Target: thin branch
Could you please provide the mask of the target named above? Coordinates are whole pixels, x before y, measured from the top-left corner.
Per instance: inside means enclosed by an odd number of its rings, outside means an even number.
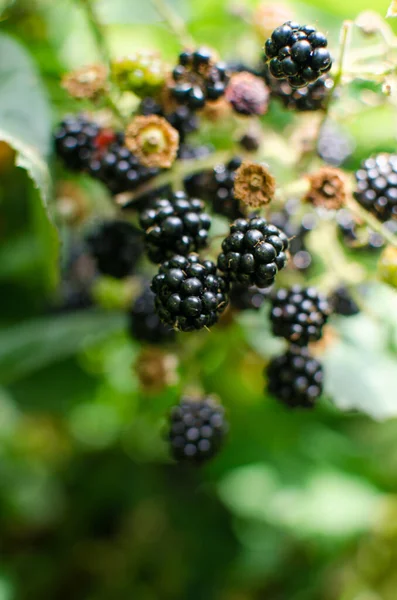
[[[182,46],[189,48],[194,48],[195,44],[194,40],[187,31],[184,20],[167,4],[166,0],[151,0],[152,3],[155,9],[179,40]]]
[[[363,221],[373,230],[380,234],[386,242],[393,246],[397,248],[397,237],[375,217],[373,215],[363,208],[362,208],[352,197],[348,199],[346,204],[350,211]]]
[[[160,174],[138,188],[133,192],[129,192],[120,194],[115,197],[116,204],[122,208],[125,207],[143,195],[152,192],[160,187],[174,184],[189,176],[214,167],[218,164],[226,163],[234,154],[230,152],[218,152],[200,159],[181,160],[175,163],[172,169]]]
[[[109,49],[106,42],[106,38],[103,29],[102,25],[98,19],[96,12],[93,5],[93,0],[82,0],[83,4],[85,8],[87,19],[90,25],[93,35],[95,39],[100,56],[102,61],[106,66],[110,68],[111,60]]]

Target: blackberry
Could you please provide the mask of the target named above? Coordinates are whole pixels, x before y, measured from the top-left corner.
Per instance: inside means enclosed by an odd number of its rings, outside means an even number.
[[[124,144],[124,136],[119,133],[118,138],[115,142],[111,143],[103,154],[93,158],[89,163],[89,171],[92,176],[102,181],[108,188],[112,194],[116,194],[128,191],[132,191],[158,174],[159,170],[156,168],[150,168],[142,166],[137,159]]]
[[[380,220],[384,222],[390,219],[397,219],[397,154],[378,154],[377,156],[366,159],[362,164],[360,169],[356,173],[357,189],[355,193],[355,197],[360,204]]]
[[[259,310],[268,297],[270,292],[270,288],[259,288],[255,286],[247,288],[246,286],[239,284],[232,284],[230,292],[230,306],[240,311],[249,310]]]
[[[71,115],[66,117],[59,125],[54,132],[54,140],[56,153],[61,158],[68,169],[76,171],[83,171],[87,166],[96,148],[95,141],[100,132],[100,127],[82,115],[75,116]]]
[[[147,116],[152,115],[163,116],[179,133],[180,142],[183,143],[188,135],[198,130],[199,126],[199,119],[195,113],[190,110],[187,106],[179,106],[173,111],[168,113],[164,112],[162,106],[152,98],[149,97],[142,100],[139,111],[142,115]]]
[[[351,296],[347,288],[345,287],[339,287],[333,292],[329,298],[329,301],[332,307],[333,313],[344,316],[352,316],[357,314],[361,311],[358,306]]]
[[[243,216],[239,202],[234,195],[234,183],[235,173],[242,163],[242,159],[237,156],[231,159],[227,164],[220,164],[215,166],[213,170],[206,170],[188,177],[184,181],[184,185],[187,192],[192,195],[196,195],[210,202],[214,212],[231,220],[233,220]]]
[[[305,112],[321,110],[325,109],[331,92],[334,85],[333,79],[327,74],[322,76],[315,82],[303,87],[297,89],[292,87],[287,80],[281,80],[272,76],[266,64],[264,72],[264,77],[271,90],[271,97],[281,101],[285,108],[292,111]]]
[[[137,52],[132,55],[115,60],[111,64],[111,74],[113,79],[119,88],[123,91],[131,91],[141,97],[147,95],[153,95],[160,90],[163,85],[165,80],[166,70],[165,65],[156,53]]]
[[[171,328],[164,325],[156,312],[155,305],[155,294],[150,290],[150,286],[148,283],[139,297],[134,302],[129,315],[129,330],[133,338],[142,342],[146,342],[150,344],[164,344],[174,341],[175,337],[175,331]]]
[[[179,462],[189,462],[199,464],[204,462],[215,456],[219,452],[228,429],[224,414],[224,409],[209,397],[205,397],[201,399],[195,399],[184,396],[178,406],[173,407],[170,417],[170,424],[168,436],[171,452],[174,459]]]
[[[91,255],[95,258],[98,270],[103,274],[111,276],[120,279],[130,275],[133,271],[143,252],[143,248],[142,235],[140,231],[128,222],[120,221],[103,222],[98,228],[87,237],[87,242]]]
[[[217,100],[224,94],[228,80],[226,66],[222,63],[213,63],[211,52],[205,48],[201,48],[193,52],[189,51],[182,52],[179,56],[179,64],[173,71],[172,75],[174,82],[171,92],[175,100],[179,103],[187,106],[194,111],[203,108],[208,100],[210,101]]]
[[[293,216],[295,209],[295,203],[288,203],[280,212],[272,214],[272,223],[284,232],[287,236],[289,240],[289,251],[291,258],[292,266],[301,271],[305,271],[309,269],[312,263],[312,257],[306,246],[306,236],[312,230],[315,225],[315,219],[312,214],[308,213],[303,217],[300,223],[293,220]]]
[[[236,281],[248,287],[254,285],[261,287],[268,287],[274,283],[277,272],[283,268],[287,261],[288,237],[274,225],[268,223],[264,218],[255,216],[249,219],[238,219],[230,226],[230,235],[226,237],[222,244],[222,252],[218,259],[218,268],[232,281]]]
[[[292,408],[312,408],[317,400],[321,395],[323,390],[323,379],[324,377],[322,365],[314,358],[310,354],[307,348],[291,345],[286,353],[273,359],[269,364],[265,372],[268,383],[268,391],[274,395],[280,402]]]
[[[331,311],[330,306],[325,296],[312,287],[304,288],[298,285],[294,285],[291,289],[281,289],[277,291],[272,300],[272,304],[270,317],[272,322],[272,331],[275,336],[283,337],[289,341],[301,345],[306,345],[310,342],[319,340],[322,336],[323,326],[327,321]]]
[[[384,240],[382,235],[366,227],[362,228],[347,209],[340,209],[336,215],[336,220],[340,234],[345,245],[356,250],[360,250],[377,251],[384,247]],[[385,221],[384,226],[390,231],[395,234],[397,234],[397,220],[391,220]]]
[[[317,145],[317,153],[325,162],[333,166],[338,167],[342,165],[352,154],[354,150],[354,141],[344,130],[334,123],[327,122],[321,129]]]
[[[314,82],[331,69],[332,63],[330,54],[326,47],[328,42],[325,36],[314,27],[305,25],[301,26],[297,23],[289,21],[274,30],[271,36],[265,43],[265,59],[269,66],[269,71],[276,79],[286,79],[292,88],[300,88]]]
[[[185,332],[212,326],[216,323],[218,316],[226,307],[228,303],[228,286],[224,278],[218,275],[215,264],[208,260],[201,261],[197,255],[191,254],[186,257],[176,255],[161,265],[159,272],[153,279],[151,289],[156,294],[155,305],[158,313],[163,322],[177,329]]]
[[[147,253],[150,260],[155,263],[159,263],[175,254],[186,255],[193,251],[197,251],[207,245],[208,231],[211,224],[211,217],[203,211],[205,205],[201,200],[189,197],[183,192],[176,192],[169,198],[160,198],[153,201],[150,207],[143,211],[140,216],[140,223],[145,232],[145,238]]]

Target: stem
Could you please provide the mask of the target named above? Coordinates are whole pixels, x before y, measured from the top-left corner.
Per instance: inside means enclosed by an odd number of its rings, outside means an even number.
[[[110,67],[111,62],[111,58],[102,25],[98,19],[96,12],[93,5],[93,0],[82,0],[85,7],[87,19],[90,25],[93,35],[95,39],[100,56],[102,61],[106,66]]]
[[[195,43],[193,39],[187,31],[184,21],[177,13],[173,11],[171,7],[167,4],[166,0],[151,0],[154,7],[171,30],[179,40],[182,46],[187,47],[194,47]]]
[[[234,155],[230,152],[218,152],[200,159],[181,160],[175,163],[172,169],[155,177],[148,182],[140,186],[133,192],[129,192],[120,194],[115,197],[116,204],[122,208],[126,206],[143,195],[154,191],[158,188],[167,185],[171,185],[179,182],[189,175],[193,175],[203,170],[211,169],[218,164],[226,162]]]
[[[353,214],[354,214],[362,220],[373,230],[380,234],[386,242],[393,246],[397,248],[397,237],[390,231],[375,217],[370,213],[360,206],[353,198],[349,198],[346,204]]]
[[[337,88],[341,85],[347,48],[351,31],[354,23],[348,19],[342,25],[340,36],[340,52],[337,71],[334,80],[334,85],[329,95],[322,119],[321,119],[318,132],[320,134],[326,120],[327,120],[330,108],[336,93]]]

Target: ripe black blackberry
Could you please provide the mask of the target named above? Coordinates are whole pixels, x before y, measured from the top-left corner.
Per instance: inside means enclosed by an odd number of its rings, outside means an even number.
[[[356,173],[357,189],[355,193],[355,197],[360,204],[367,210],[373,214],[380,220],[384,222],[390,219],[397,219],[397,154],[378,154],[377,156],[366,159],[362,164],[360,169]]]
[[[218,319],[218,315],[225,309],[228,303],[228,286],[224,278],[218,275],[215,264],[207,260],[201,261],[197,255],[191,254],[186,257],[178,255],[173,257],[160,266],[159,272],[153,279],[151,288],[156,296],[155,301],[156,309],[163,322],[178,330],[187,332],[200,329],[214,325]]]
[[[214,212],[231,220],[233,220],[243,216],[239,201],[235,198],[233,189],[234,185],[235,172],[242,165],[242,159],[237,156],[231,159],[228,163],[216,165],[213,170],[206,170],[188,177],[184,181],[185,188],[188,193],[204,199],[211,203]]]
[[[124,136],[119,134],[116,141],[110,144],[103,154],[99,154],[91,159],[88,166],[90,174],[104,183],[113,194],[131,191],[135,189],[158,174],[159,170],[155,168],[150,168],[142,166],[137,159],[124,144]]]
[[[265,301],[269,296],[271,288],[260,288],[253,286],[248,288],[243,285],[235,283],[231,286],[230,295],[230,303],[231,307],[239,311],[250,310],[259,310]]]
[[[327,102],[334,85],[332,78],[327,74],[322,76],[316,81],[304,87],[294,89],[287,80],[279,79],[272,76],[267,65],[265,65],[264,76],[266,82],[270,88],[271,92],[271,97],[280,100],[286,109],[302,112],[322,110],[326,108]]]
[[[207,245],[208,231],[211,224],[211,217],[204,212],[204,201],[194,198],[190,198],[183,192],[176,192],[169,198],[159,198],[153,201],[150,207],[140,213],[140,223],[145,232],[146,249],[149,259],[155,263],[159,263],[175,254],[186,255],[193,251],[197,251]]]
[[[325,162],[333,166],[338,167],[342,165],[352,154],[354,150],[354,141],[344,130],[334,123],[327,122],[321,129],[317,144],[317,153]]]
[[[248,287],[254,285],[263,288],[273,284],[278,271],[284,267],[287,261],[288,239],[284,232],[275,226],[267,222],[264,218],[255,216],[249,219],[237,219],[230,227],[230,233],[222,243],[222,252],[218,258],[218,267],[229,280],[238,282]]]
[[[331,312],[331,308],[325,296],[312,287],[304,288],[298,285],[294,285],[291,289],[281,289],[277,291],[272,300],[270,317],[272,324],[272,331],[275,336],[283,337],[289,341],[302,346],[306,345],[310,342],[319,340],[322,336],[323,328]]]
[[[149,97],[142,100],[139,110],[140,114],[147,116],[152,115],[162,116],[178,131],[181,143],[183,143],[188,135],[198,130],[199,126],[199,117],[187,107],[182,105],[177,107],[175,110],[169,113],[165,113],[161,105],[152,98]]]
[[[332,63],[330,54],[326,47],[328,42],[325,36],[317,31],[315,27],[303,25],[290,21],[274,30],[271,37],[265,42],[265,58],[269,65],[270,72],[276,79],[286,79],[292,88],[300,88],[314,82],[331,69]]]
[[[374,251],[379,251],[385,244],[383,237],[379,233],[359,224],[347,209],[340,209],[336,215],[336,220],[343,243],[350,248],[355,250]],[[397,234],[397,220],[390,219],[384,223],[385,227],[394,234]]]
[[[129,315],[129,330],[133,338],[140,341],[158,345],[168,343],[174,341],[175,337],[175,331],[162,323],[155,309],[155,295],[150,289],[150,284],[147,284],[139,297],[134,302]]]
[[[78,171],[83,171],[87,166],[95,150],[95,141],[100,132],[100,127],[82,115],[70,115],[63,120],[56,129],[54,133],[54,140],[56,153],[61,158],[68,169]]]
[[[203,108],[208,100],[212,101],[218,99],[224,94],[228,80],[226,66],[222,63],[214,63],[211,51],[205,48],[201,48],[195,51],[184,51],[179,56],[179,63],[172,73],[174,84],[171,88],[171,93],[177,102],[186,106],[193,111]]]
[[[280,402],[292,408],[312,408],[317,400],[321,395],[323,390],[323,369],[321,364],[314,358],[310,354],[307,348],[291,345],[286,353],[273,359],[269,364],[265,372],[268,383],[268,391],[274,395]]]
[[[228,429],[223,407],[217,404],[209,397],[198,399],[187,397],[182,397],[180,404],[172,409],[170,417],[170,424],[168,436],[172,457],[179,462],[189,462],[199,464],[204,462],[215,456],[219,452]]]
[[[130,275],[134,270],[143,253],[143,245],[142,234],[139,230],[129,223],[124,221],[111,221],[103,223],[93,232],[87,236],[87,242],[89,250],[96,262],[98,270],[103,274],[111,276],[120,279]]]
[[[347,288],[345,287],[339,287],[333,292],[329,298],[330,304],[334,313],[344,316],[353,316],[361,312],[358,306],[351,296]]]

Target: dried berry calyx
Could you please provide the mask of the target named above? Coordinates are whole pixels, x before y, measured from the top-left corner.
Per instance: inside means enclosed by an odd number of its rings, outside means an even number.
[[[266,166],[249,161],[244,161],[236,172],[234,182],[234,193],[235,197],[251,207],[256,208],[268,204],[272,199],[275,193],[276,183],[274,178],[269,171]]]
[[[82,99],[96,100],[107,91],[108,87],[107,80],[107,71],[106,67],[100,64],[93,64],[95,65],[86,66],[65,75],[62,80],[62,85],[73,98]]]
[[[345,204],[347,196],[347,181],[342,171],[338,169],[330,167],[323,167],[314,173],[308,176],[310,187],[305,197],[305,201],[310,203],[315,206],[321,206],[327,209],[341,209]]]
[[[153,167],[170,168],[177,157],[177,153],[179,145],[179,133],[164,118],[156,115],[148,116],[136,116],[126,129],[125,143],[127,147],[139,160],[142,165],[148,167]]]

